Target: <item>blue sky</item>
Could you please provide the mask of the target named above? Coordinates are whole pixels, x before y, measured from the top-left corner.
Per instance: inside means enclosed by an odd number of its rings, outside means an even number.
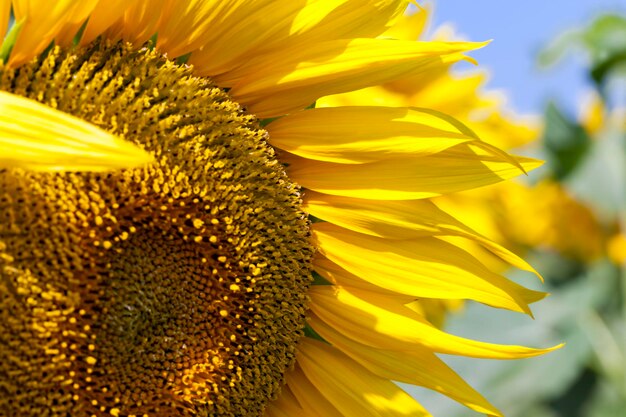
[[[470,40],[479,41],[493,39],[492,43],[483,49],[472,53],[482,67],[489,68],[491,73],[490,87],[506,90],[510,107],[524,113],[540,113],[549,98],[555,98],[568,112],[576,112],[578,100],[589,87],[583,69],[584,61],[582,57],[571,54],[550,70],[540,70],[534,62],[537,51],[565,29],[585,24],[601,11],[619,11],[626,14],[626,0],[531,0],[521,1],[499,0],[435,0],[434,26],[447,22],[453,23],[457,31]]]

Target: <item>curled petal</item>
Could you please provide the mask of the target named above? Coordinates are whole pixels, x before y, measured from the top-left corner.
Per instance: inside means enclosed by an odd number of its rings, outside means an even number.
[[[21,168],[39,171],[100,171],[140,166],[151,162],[152,156],[131,143],[106,132],[87,122],[29,99],[0,91],[0,156],[0,166]]]

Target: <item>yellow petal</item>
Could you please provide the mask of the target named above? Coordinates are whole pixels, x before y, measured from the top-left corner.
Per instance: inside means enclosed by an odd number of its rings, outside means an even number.
[[[441,234],[446,230],[456,227],[461,230],[464,226],[451,216],[440,209],[431,201],[426,199],[418,200],[390,201],[382,201],[352,198],[319,193],[307,189],[304,195],[304,205],[306,212],[318,218],[357,232],[390,239],[409,239],[417,237]]]
[[[64,25],[55,36],[54,40],[56,44],[66,47],[71,46],[75,37],[80,29],[80,28],[90,16],[96,6],[102,0],[90,0],[88,1],[82,1],[76,2],[77,4],[70,12]]]
[[[304,205],[306,212],[318,218],[359,233],[391,239],[409,239],[422,236],[458,236],[475,241],[500,258],[511,265],[523,270],[531,272],[540,277],[536,270],[525,261],[505,248],[477,233],[437,207],[434,203],[428,200],[382,201],[359,199],[323,194],[307,190],[304,196]]]
[[[407,294],[397,291],[400,286],[396,283],[389,285],[389,279],[373,279],[378,276],[373,274],[367,275],[365,279],[354,274],[348,271],[319,253],[316,253],[313,263],[315,272],[317,273],[328,282],[345,288],[349,290],[353,288],[373,293],[378,293],[389,298],[393,298],[402,304],[408,304],[416,302],[417,293],[416,289],[411,287],[406,287]],[[508,292],[513,293],[522,300],[524,304],[528,304],[533,303],[545,297],[546,293],[530,290],[520,286],[514,283],[505,281],[501,283]],[[426,302],[433,306],[450,305],[454,303],[461,303],[461,300],[451,299],[419,298],[419,304],[422,308]],[[446,308],[437,308],[442,314],[445,313]]]
[[[404,94],[399,91],[394,91],[378,86],[374,86],[344,93],[327,96],[322,97],[316,101],[316,108],[348,106],[378,106],[391,107],[406,106],[408,103]]]
[[[211,29],[203,39],[207,46],[193,53],[189,61],[200,75],[216,76],[230,71],[253,58],[266,55],[270,51],[282,51],[293,47],[306,48],[318,42],[336,39],[375,36],[383,31],[406,7],[406,1],[398,0],[321,0],[304,2],[291,0],[244,0],[234,1],[214,0],[222,10],[203,17],[209,22]]]
[[[373,162],[391,157],[424,156],[439,152],[458,144],[476,140],[463,134],[446,120],[430,113],[423,112],[419,109],[380,107],[344,107],[311,109],[283,117],[269,124],[266,128],[270,134],[270,143],[274,146],[305,158],[322,161],[342,163],[358,163]]]
[[[241,14],[244,9],[257,16],[259,3],[268,5],[268,2],[248,1],[248,8],[244,8],[246,2],[239,0],[166,0],[162,10],[162,14],[157,28],[158,34],[157,44],[159,49],[172,58],[184,55],[206,45],[210,50],[218,46],[213,43],[217,34],[227,35],[222,30],[233,30],[231,20],[237,17],[242,17]],[[229,50],[237,50],[240,48],[233,48],[233,44],[229,44]]]
[[[525,175],[527,172],[522,165],[516,159],[516,158],[499,148],[485,142],[481,141],[478,135],[466,125],[457,119],[449,115],[436,110],[425,108],[421,108],[420,111],[440,117],[446,120],[466,136],[475,138],[477,141],[470,143],[476,150],[485,154],[486,155],[500,156],[503,161],[507,161],[521,170]]]
[[[213,23],[213,30],[208,33],[205,39],[206,47],[194,52],[188,62],[193,65],[198,75],[209,76],[214,76],[230,71],[235,67],[255,56],[259,51],[272,50],[283,40],[289,36],[290,27],[298,12],[303,6],[302,2],[290,0],[255,0],[251,1],[239,0],[216,1],[218,13],[206,17]]]
[[[26,62],[39,54],[49,45],[67,24],[76,24],[75,18],[79,21],[84,17],[83,13],[93,8],[97,0],[86,0],[79,2],[71,0],[59,0],[55,1],[41,0],[13,0],[13,8],[16,21],[26,20],[13,48],[9,60],[9,65],[14,67]]]
[[[305,337],[300,344],[298,362],[306,376],[321,393],[326,398],[345,416],[354,417],[386,417],[431,416],[428,412],[412,398],[395,384],[387,379],[379,377],[336,349],[326,344]]]
[[[281,159],[289,165],[288,170],[290,177],[305,188],[328,194],[376,200],[404,200],[428,198],[458,191],[475,188],[499,182],[518,175],[523,171],[498,155],[488,154],[474,145],[462,144],[433,155],[409,158],[398,158],[363,164],[341,164],[311,160],[285,153]],[[517,162],[527,171],[540,166],[542,162],[529,158],[515,157]]]
[[[291,417],[294,415],[298,415],[297,413],[295,414],[290,414],[285,410],[273,404],[277,401],[273,401],[265,408],[263,416],[266,417]],[[280,400],[280,395],[279,398]]]
[[[347,271],[317,252],[313,261],[314,271],[327,281],[332,284],[347,288],[349,290],[353,288],[359,289],[375,293],[379,293],[387,297],[395,297],[400,303],[405,304],[415,301],[416,297],[415,295],[399,293],[381,286],[378,281],[367,281]],[[380,284],[384,285],[384,282]]]
[[[277,51],[252,59],[241,66],[225,74],[214,77],[219,84],[225,86],[233,86],[229,93],[238,101],[246,105],[248,110],[262,118],[278,116],[306,107],[322,96],[339,93],[382,83],[413,73],[419,72],[447,62],[454,62],[463,58],[462,52],[482,46],[482,44],[469,43],[416,42],[374,39],[353,39],[318,42],[305,48],[300,45],[295,47]]]
[[[327,341],[366,368],[380,377],[396,381],[425,387],[439,392],[455,400],[480,413],[496,416],[502,416],[499,411],[470,386],[432,352],[427,349],[416,348],[410,352],[390,351],[373,348],[351,340],[316,317],[311,320],[314,330]]]
[[[418,8],[417,11],[410,15],[404,15],[402,19],[400,19],[381,36],[397,39],[414,41],[420,38],[423,33],[428,22],[431,11],[432,5],[428,3],[422,6],[416,3]]]
[[[311,287],[310,294],[311,299],[310,308],[321,320],[351,339],[371,347],[396,351],[409,351],[426,348],[435,352],[481,358],[512,359],[536,356],[558,348],[562,345],[546,349],[534,349],[520,346],[491,344],[463,338],[446,333],[433,326],[417,313],[391,299],[381,296],[375,296],[356,289],[347,290],[337,286],[318,286]]]
[[[167,0],[151,0],[149,1],[136,1],[131,6],[126,8],[122,16],[108,29],[106,33],[109,38],[116,39],[123,39],[136,45],[141,45],[152,37],[156,33],[161,17],[161,13]]]
[[[99,0],[92,13],[86,26],[80,41],[80,45],[86,45],[90,43],[103,33],[116,22],[122,18],[128,9],[136,7],[138,0]],[[136,25],[140,22],[135,22]]]
[[[396,18],[400,17],[407,7],[409,1],[403,0],[327,0],[323,1],[311,2],[299,12],[292,25],[290,38],[294,38],[299,43],[312,43],[328,39],[330,33],[334,39],[347,38],[374,37],[380,34],[395,23]]]
[[[152,161],[152,156],[129,142],[110,134],[87,122],[29,99],[0,91],[0,167],[15,167],[41,171],[99,171],[134,167],[146,164]]]
[[[297,361],[293,370],[287,372],[286,377],[286,383],[293,393],[295,398],[301,406],[303,410],[308,410],[309,413],[315,416],[334,417],[341,417],[345,416],[336,409],[329,401],[307,378],[302,371]]]
[[[293,417],[297,416],[306,417],[317,417],[310,410],[309,408],[303,408],[299,401],[297,400],[290,387],[287,384],[282,387],[281,392],[276,400],[270,401],[263,415],[265,417]],[[291,373],[294,371],[289,371],[287,372]]]
[[[456,299],[470,299],[492,306],[530,314],[527,299],[534,299],[535,292],[524,288],[489,270],[470,254],[454,246],[435,237],[425,237],[408,240],[389,240],[356,233],[328,223],[316,223],[313,227],[313,235],[320,253],[349,272],[375,285],[403,294],[427,298]],[[537,297],[543,297],[543,293],[537,293]]]

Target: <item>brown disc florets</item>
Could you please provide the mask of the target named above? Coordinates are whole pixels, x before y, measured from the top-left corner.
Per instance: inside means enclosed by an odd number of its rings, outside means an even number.
[[[0,356],[0,415],[41,416],[113,416],[260,415],[266,402],[278,393],[284,373],[293,360],[297,341],[302,334],[311,253],[307,220],[301,209],[298,190],[285,175],[255,121],[209,80],[193,77],[190,71],[145,48],[138,51],[125,44],[110,45],[98,44],[68,53],[55,48],[47,57],[14,70],[0,68],[0,89],[25,96],[89,121],[150,151],[158,161],[147,167],[108,173],[36,173],[17,170],[0,171]]]

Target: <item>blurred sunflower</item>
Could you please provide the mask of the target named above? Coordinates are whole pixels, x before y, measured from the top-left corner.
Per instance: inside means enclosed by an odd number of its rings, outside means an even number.
[[[597,145],[604,140],[606,132],[624,132],[620,109],[609,111],[598,94],[589,94],[586,105],[582,108],[578,121],[572,122],[563,117],[554,106],[549,107],[547,121],[543,135],[554,142],[554,135],[564,142],[561,150],[551,142],[542,151],[551,163],[542,179],[531,185],[520,183],[503,183],[488,187],[445,196],[436,200],[440,208],[457,213],[460,220],[499,243],[520,253],[536,250],[558,254],[567,259],[589,265],[606,256],[619,266],[625,259],[623,228],[618,218],[600,204],[605,204],[608,199],[599,197],[596,201],[580,192],[581,187],[576,185],[576,181],[565,181],[556,174],[560,169],[554,155],[562,150],[560,157],[572,157],[576,154],[566,149],[579,138],[584,137],[577,145],[586,149],[593,144]],[[586,173],[582,171],[577,174],[577,180],[590,176],[587,171],[598,169],[598,165],[588,165]],[[590,157],[586,156],[576,163],[581,166],[589,163]],[[533,127],[537,140],[541,135],[541,129]],[[565,126],[566,134],[560,133],[561,126]],[[556,124],[556,130],[550,127]]]
[[[358,416],[429,415],[391,380],[421,385],[439,391],[483,414],[501,414],[439,359],[437,353],[504,359],[534,356],[548,350],[483,343],[446,334],[427,320],[422,300],[474,300],[495,307],[530,313],[529,304],[545,296],[508,281],[446,238],[474,240],[508,263],[532,271],[522,259],[476,233],[436,207],[429,198],[498,182],[538,166],[538,161],[514,157],[479,139],[473,131],[446,114],[426,108],[355,105],[315,108],[316,99],[414,76],[428,84],[430,71],[464,58],[463,52],[482,45],[462,42],[418,42],[380,37],[402,15],[407,3],[399,0],[287,1],[40,1],[17,0],[0,2],[0,34],[8,27],[11,5],[14,21],[0,49],[0,147],[2,151],[0,179],[0,312],[0,352],[0,412],[5,415],[173,416],[177,415]]]

